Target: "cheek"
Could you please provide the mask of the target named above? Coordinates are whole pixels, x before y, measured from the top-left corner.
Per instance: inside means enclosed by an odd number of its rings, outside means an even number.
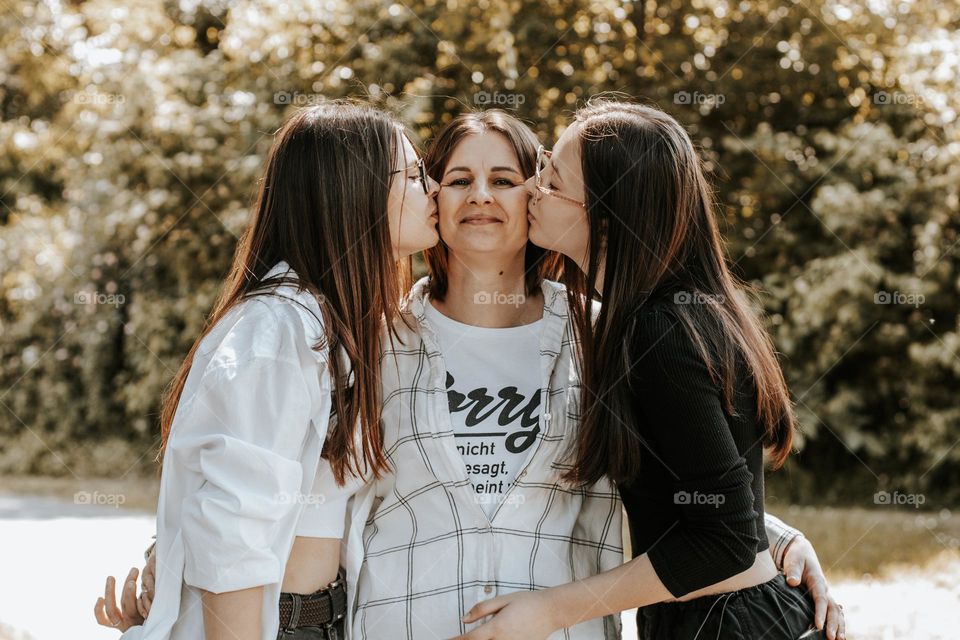
[[[530,197],[524,188],[520,187],[506,191],[500,199],[501,205],[510,216],[520,216],[526,219],[527,208]]]
[[[426,196],[419,187],[414,188],[408,188],[405,195],[405,214],[412,214],[421,218],[426,209]]]
[[[439,216],[439,225],[442,234],[444,230],[451,230],[454,224],[454,220],[457,212],[463,204],[464,197],[460,193],[446,189],[442,189],[437,197],[437,209]]]
[[[392,187],[388,193],[387,210],[387,214],[392,232],[400,228],[402,213],[402,209],[404,205],[403,195],[401,190]]]
[[[586,241],[589,232],[589,228],[586,217],[583,211],[577,208],[571,208],[564,214],[563,227],[559,232],[566,233],[566,240],[571,243],[576,244]]]
[[[587,233],[586,219],[579,210],[574,210],[570,207],[555,204],[551,206],[542,206],[539,210],[539,218],[546,233],[558,242],[566,244],[575,243],[581,235]]]
[[[507,215],[512,227],[521,230],[525,237],[529,224],[527,217],[528,211],[529,195],[524,189],[518,188],[501,194],[498,200],[501,207]]]
[[[438,211],[441,218],[448,217],[452,217],[462,205],[465,197],[464,193],[445,188],[441,190],[437,196],[437,201]]]

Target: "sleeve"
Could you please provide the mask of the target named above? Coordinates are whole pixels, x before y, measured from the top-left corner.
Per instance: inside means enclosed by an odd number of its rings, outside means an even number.
[[[724,411],[720,388],[714,383],[696,346],[678,318],[664,310],[656,308],[640,311],[637,317],[634,351],[635,387],[640,393],[637,416],[643,423],[640,427],[651,455],[657,458],[672,479],[672,501],[679,513],[679,519],[647,552],[655,571],[668,590],[677,597],[721,581],[747,569],[754,563],[759,544],[755,523],[757,515],[753,508],[752,475],[745,459],[739,452]]]
[[[176,423],[171,450],[179,465],[201,476],[200,487],[182,503],[181,528],[185,552],[184,581],[189,585],[216,593],[281,582],[286,558],[278,557],[275,540],[291,517],[295,517],[304,473],[298,458],[306,432],[310,427],[310,396],[301,365],[296,360],[256,356],[235,364],[205,372],[186,415]]]
[[[770,547],[776,567],[782,570],[785,555],[787,550],[792,542],[798,537],[803,535],[801,531],[791,527],[778,518],[768,513],[765,513],[765,527],[768,540],[771,542]]]

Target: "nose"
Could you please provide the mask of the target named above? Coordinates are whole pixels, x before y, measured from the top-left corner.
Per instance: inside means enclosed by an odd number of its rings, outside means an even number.
[[[427,178],[428,196],[432,198],[437,196],[439,191],[440,187],[438,182],[432,178],[428,176]]]
[[[530,204],[534,206],[538,204],[542,194],[536,186],[536,177],[530,177],[524,182],[524,186],[530,198]]]
[[[474,182],[475,187],[471,190],[467,201],[471,204],[481,204],[485,205],[493,203],[493,198],[488,187],[483,181],[478,180]]]

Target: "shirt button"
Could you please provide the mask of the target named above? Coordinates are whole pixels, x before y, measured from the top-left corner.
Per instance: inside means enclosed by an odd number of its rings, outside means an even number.
[[[486,585],[484,588],[484,592],[488,594],[493,592],[493,587],[490,585]]]

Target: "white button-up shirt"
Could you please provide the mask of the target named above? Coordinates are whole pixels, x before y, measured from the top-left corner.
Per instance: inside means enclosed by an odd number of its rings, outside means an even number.
[[[324,476],[320,453],[327,431],[331,405],[327,352],[312,349],[323,337],[322,317],[316,298],[289,285],[280,285],[271,294],[249,298],[230,310],[204,339],[196,353],[176,413],[163,462],[157,521],[157,559],[156,592],[146,624],[129,629],[123,640],[203,639],[202,590],[219,593],[264,585],[261,638],[275,640],[278,630],[278,600],[286,563],[296,532],[323,537],[325,516],[335,538],[342,529],[347,505],[337,486],[314,486]],[[282,261],[267,274],[297,277]]]
[[[415,285],[403,314],[412,329],[399,320],[396,324],[403,344],[386,345],[381,361],[384,443],[394,471],[359,491],[353,504],[353,516],[347,536],[347,567],[351,638],[424,640],[450,638],[477,626],[461,624],[460,618],[479,601],[510,592],[539,589],[581,579],[622,564],[621,503],[614,487],[607,479],[589,488],[569,487],[560,481],[561,461],[575,433],[577,389],[569,389],[575,383],[565,289],[557,283],[543,282],[544,326],[540,341],[541,414],[539,435],[506,498],[490,518],[478,502],[454,438],[449,415],[444,359],[423,307],[426,279]],[[555,634],[551,638],[591,639],[620,637],[619,615],[590,620]]]

